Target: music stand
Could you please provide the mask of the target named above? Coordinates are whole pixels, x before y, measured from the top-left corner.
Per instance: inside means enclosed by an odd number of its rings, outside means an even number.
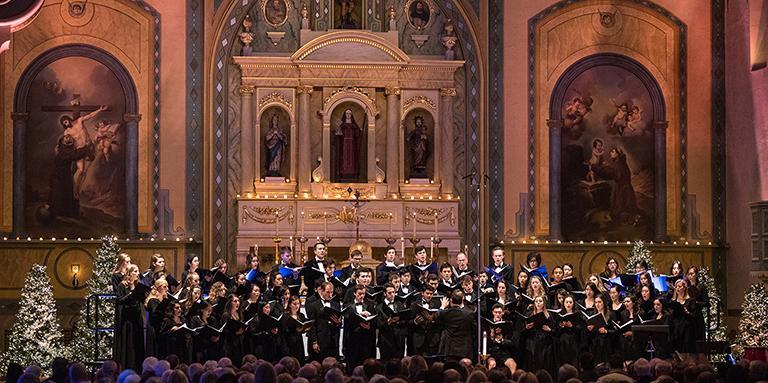
[[[650,359],[654,359],[654,354],[658,352],[662,353],[669,349],[669,325],[633,325],[632,329],[634,340],[640,345],[646,344],[645,349],[649,354]]]

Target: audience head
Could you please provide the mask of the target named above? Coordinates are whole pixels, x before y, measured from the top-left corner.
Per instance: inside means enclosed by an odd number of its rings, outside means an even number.
[[[86,367],[83,363],[78,362],[70,365],[69,370],[69,383],[86,382],[90,382],[90,376]]]

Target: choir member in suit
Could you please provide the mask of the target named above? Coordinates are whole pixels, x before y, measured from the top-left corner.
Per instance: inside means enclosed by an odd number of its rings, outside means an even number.
[[[643,355],[642,350],[635,344],[632,331],[631,327],[627,327],[618,332],[619,345],[624,355],[624,360],[635,360]],[[619,324],[623,325],[629,322],[633,324],[641,324],[639,309],[637,305],[637,297],[631,294],[624,297],[623,303],[625,309],[621,312]]]
[[[326,357],[339,357],[339,338],[340,328],[342,324],[341,307],[339,303],[331,299],[333,294],[333,285],[329,282],[322,282],[319,287],[319,292],[321,298],[311,303],[307,309],[308,315],[315,320],[315,324],[309,332],[308,344],[312,350],[314,360],[320,361]],[[323,310],[327,307],[335,311],[333,312]]]
[[[511,322],[505,321],[505,307],[501,304],[495,303],[489,311],[491,314],[491,322],[486,322],[486,328],[488,339],[488,354],[496,363],[496,365],[503,365],[506,360],[513,357],[512,353],[515,347],[515,342],[513,342],[513,336]],[[499,281],[498,283],[507,283]]]
[[[392,273],[397,273],[400,268],[396,263],[397,252],[395,248],[391,246],[387,246],[385,250],[385,258],[383,262],[376,267],[376,279],[378,285],[383,285],[389,281],[388,276]]]
[[[454,359],[458,360],[463,358],[470,357],[474,359],[473,345],[476,338],[477,330],[475,316],[472,312],[464,308],[465,299],[464,292],[460,290],[454,290],[450,297],[450,306],[436,315],[435,321],[438,328],[442,329],[442,334],[440,342],[440,353],[449,359]],[[465,278],[471,278],[470,276],[465,276]]]
[[[468,259],[466,254],[462,252],[458,252],[456,256],[456,262],[457,264],[455,268],[453,268],[454,279],[458,280],[465,275],[470,275],[474,279],[476,275],[475,271],[469,267],[468,263]]]
[[[458,279],[454,279],[453,272],[453,267],[449,263],[445,262],[440,266],[439,271],[439,281],[440,285],[448,288],[453,289],[457,283]]]
[[[318,279],[325,278],[325,273],[327,250],[325,243],[318,241],[313,246],[314,259],[308,260],[304,264],[300,274],[304,277],[304,283],[307,287],[309,292],[315,292],[315,284]]]
[[[139,368],[145,356],[144,344],[143,303],[146,296],[138,296],[132,293],[137,287],[140,275],[138,266],[129,263],[125,269],[125,274],[121,283],[117,285],[116,294],[116,325],[115,332],[114,357],[124,368]]]
[[[240,325],[227,328],[223,331],[221,340],[223,355],[230,357],[233,361],[241,361],[243,354],[243,335],[246,331],[245,325]],[[224,308],[224,312],[221,317],[221,324],[227,324],[230,320],[234,323],[243,323],[242,315],[240,310],[241,306],[240,298],[234,294],[230,294],[227,298]]]
[[[365,359],[375,357],[376,351],[376,332],[375,321],[368,318],[375,317],[377,312],[375,306],[371,303],[365,300],[366,294],[366,287],[359,284],[350,289],[353,293],[353,299],[348,308],[344,313],[344,320],[345,326],[343,352],[347,360],[347,366],[350,373],[356,366],[361,365]]]
[[[309,319],[301,312],[301,302],[299,296],[291,296],[287,312],[283,314],[282,322],[283,324],[283,341],[287,351],[287,355],[294,357],[302,364],[306,359],[306,354],[302,332],[300,327],[295,324],[298,322],[305,322]]]
[[[181,329],[185,322],[181,314],[181,305],[175,302],[168,305],[166,311],[166,315],[161,325],[161,336],[160,341],[164,344],[161,348],[165,350],[165,354],[161,354],[161,357],[172,355],[177,355],[182,363],[189,363],[192,359],[192,355],[191,343],[192,339],[190,333]]]
[[[495,283],[496,275],[502,276],[501,278],[513,283],[514,273],[514,267],[505,263],[505,252],[503,248],[497,246],[492,249],[491,258],[491,264],[488,268],[492,270],[495,274],[491,275],[491,281]]]
[[[343,281],[348,279],[352,277],[353,273],[361,267],[361,263],[363,258],[362,252],[358,250],[353,250],[349,256],[349,265],[341,269],[341,274],[340,279]]]
[[[342,300],[343,305],[350,304],[354,299],[356,293],[354,288],[351,288],[356,285],[360,285],[364,287],[368,293],[373,292],[371,284],[373,278],[371,269],[366,267],[361,267],[355,270],[355,274],[352,278],[356,283],[352,285],[346,290],[343,301]]]
[[[382,360],[399,359],[404,356],[405,348],[405,343],[407,331],[405,318],[400,317],[396,314],[406,309],[405,304],[396,300],[396,289],[394,285],[387,282],[384,286],[383,299],[377,308],[378,346],[380,354]]]
[[[588,322],[586,326],[589,335],[590,343],[590,350],[594,356],[596,362],[598,363],[607,361],[614,349],[612,333],[613,327],[612,323],[616,319],[613,315],[608,306],[606,298],[601,294],[594,297],[594,304],[597,315],[603,320],[598,322]]]
[[[478,286],[478,290],[483,294],[493,294],[495,291],[494,283],[489,278],[487,273],[479,273],[477,276]]]
[[[203,363],[208,360],[218,360],[221,356],[221,352],[220,335],[210,334],[206,332],[199,334],[193,338],[193,353],[194,361],[198,363]],[[209,302],[201,302],[200,307],[199,314],[192,317],[190,323],[192,328],[200,328],[208,326],[215,328],[219,328],[220,324],[212,317],[213,309]]]
[[[539,323],[524,321],[524,328],[522,336],[526,358],[524,360],[528,370],[535,371],[541,369],[545,369],[551,373],[555,370],[554,361],[554,351],[553,330],[555,327],[555,323],[550,313],[547,309],[546,295],[540,295],[535,297],[531,310],[527,312],[527,316],[544,315],[544,320]]]
[[[676,346],[676,350],[683,353],[691,353],[695,352],[695,343],[696,339],[695,332],[696,328],[695,326],[696,316],[701,314],[694,299],[689,295],[687,282],[682,279],[678,279],[675,283],[672,299],[670,303],[671,313],[671,332],[670,336],[672,343]]]
[[[479,293],[475,290],[474,286],[474,282],[471,276],[465,275],[460,282],[461,290],[464,296],[464,300],[463,305],[467,307],[468,310],[474,311],[479,303],[480,297]],[[449,296],[452,294],[448,294]]]
[[[411,304],[411,310],[414,315],[414,319],[409,322],[409,331],[411,343],[408,347],[409,352],[412,356],[418,354],[424,356],[433,355],[437,354],[439,347],[440,335],[436,330],[436,326],[434,322],[435,313],[421,313],[421,308],[436,310],[441,306],[432,300],[435,290],[432,286],[425,286],[421,293],[421,297]],[[447,299],[443,297],[443,304],[447,306]]]
[[[147,355],[164,355],[164,350],[157,349],[158,343],[158,339],[162,322],[165,317],[165,309],[168,305],[168,283],[163,277],[155,281],[145,303],[147,318],[145,337],[145,351]]]
[[[414,250],[415,263],[409,267],[412,275],[411,282],[417,288],[422,288],[426,283],[426,279],[429,274],[436,272],[436,265],[434,262],[430,263],[427,262],[427,252],[425,247],[421,245],[417,245]]]
[[[563,300],[563,306],[561,310],[558,314],[557,327],[557,342],[556,347],[558,359],[557,360],[560,365],[565,364],[577,365],[578,357],[582,342],[581,337],[584,323],[573,295],[567,294]]]
[[[129,255],[125,253],[120,253],[117,258],[117,262],[112,276],[112,283],[113,291],[117,292],[119,286],[122,282],[127,271],[128,266],[131,265],[131,259]]]
[[[403,268],[398,272],[400,279],[400,284],[398,292],[398,295],[404,295],[411,294],[419,290],[411,283],[412,275],[407,268]]]

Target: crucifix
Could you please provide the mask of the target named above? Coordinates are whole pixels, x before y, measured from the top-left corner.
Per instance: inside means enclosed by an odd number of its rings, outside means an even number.
[[[352,201],[347,200],[352,204],[353,208],[353,212],[355,223],[356,241],[360,241],[359,234],[359,227],[361,219],[365,219],[358,214],[358,209],[367,203],[367,201],[360,201],[361,195],[360,190],[354,190],[350,187],[348,187],[347,191]]]
[[[45,112],[57,112],[61,113],[66,112],[72,112],[72,118],[76,120],[81,117],[81,111],[86,113],[91,112],[98,110],[101,106],[93,105],[81,105],[81,98],[80,94],[73,94],[72,99],[69,103],[69,106],[64,105],[44,106],[41,107],[41,110]],[[110,107],[107,107],[106,111],[110,111]]]

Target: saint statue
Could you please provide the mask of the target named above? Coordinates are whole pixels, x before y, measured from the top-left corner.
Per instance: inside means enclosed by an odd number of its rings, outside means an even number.
[[[288,145],[288,136],[279,128],[279,119],[277,114],[273,114],[271,118],[270,126],[265,136],[265,145],[267,149],[267,165],[266,176],[271,177],[281,177],[280,173],[285,151]]]
[[[409,136],[409,146],[411,154],[411,178],[419,178],[427,176],[426,167],[427,169],[427,161],[429,157],[429,139],[427,135],[427,129],[424,125],[424,121],[422,116],[415,116],[414,121],[415,127]]]
[[[356,181],[359,176],[359,142],[362,131],[355,121],[352,111],[348,108],[344,113],[342,119],[336,128],[334,133],[337,138],[337,155],[338,161],[337,170],[340,180],[345,181]]]

